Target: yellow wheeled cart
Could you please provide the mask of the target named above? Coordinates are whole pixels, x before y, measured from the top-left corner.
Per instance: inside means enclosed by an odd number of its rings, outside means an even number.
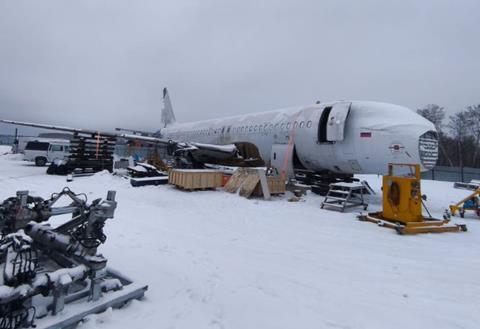
[[[400,234],[436,233],[447,232],[459,232],[468,230],[466,225],[451,225],[448,218],[438,219],[423,216],[422,211],[423,202],[420,185],[421,181],[420,172],[420,165],[416,164],[392,164],[388,164],[388,175],[383,176],[383,210],[380,212],[363,214],[358,217],[360,220],[373,222],[381,226],[395,229]],[[394,175],[394,169],[402,171],[402,175]]]
[[[472,193],[472,194],[465,198],[460,201],[454,205],[450,205],[450,209],[452,216],[455,216],[456,212],[458,211],[461,217],[463,218],[466,211],[474,211],[479,218],[480,216],[480,203],[479,199],[480,193],[480,188],[476,190]]]

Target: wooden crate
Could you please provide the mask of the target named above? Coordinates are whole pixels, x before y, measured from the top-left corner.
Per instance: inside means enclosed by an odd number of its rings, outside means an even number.
[[[280,177],[274,176],[276,177],[268,176],[267,177],[267,182],[270,193],[272,195],[284,194],[285,192],[285,183]],[[258,184],[252,194],[252,195],[257,196],[261,196],[263,195],[262,190],[260,184]]]
[[[179,188],[187,190],[214,189],[222,186],[223,175],[222,172],[217,171],[213,170],[189,169],[173,169],[169,171],[169,184],[177,186]]]

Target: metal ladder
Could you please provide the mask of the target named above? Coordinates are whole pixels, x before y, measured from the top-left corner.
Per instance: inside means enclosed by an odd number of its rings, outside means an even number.
[[[322,210],[325,206],[334,208],[343,212],[348,208],[355,207],[363,206],[364,210],[366,210],[368,206],[364,199],[364,191],[367,187],[361,183],[346,183],[340,182],[330,184],[329,190],[324,200],[321,205]]]

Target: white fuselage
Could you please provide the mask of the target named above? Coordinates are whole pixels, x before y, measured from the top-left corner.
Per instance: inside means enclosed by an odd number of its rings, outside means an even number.
[[[352,101],[341,101],[307,106],[190,123],[176,123],[158,132],[165,138],[175,140],[224,145],[233,143],[246,142],[256,145],[262,158],[267,165],[271,165],[277,155],[271,150],[286,149],[295,149],[284,153],[296,156],[303,167],[309,170],[318,171],[326,170],[339,173],[385,174],[389,163],[418,163],[422,165],[422,170],[430,169],[434,164],[438,155],[438,148],[434,125],[408,108],[385,103]]]

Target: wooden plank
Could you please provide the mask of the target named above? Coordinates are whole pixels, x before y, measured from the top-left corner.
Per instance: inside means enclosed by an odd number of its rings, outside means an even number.
[[[260,178],[258,174],[250,174],[245,178],[244,182],[241,186],[240,190],[239,195],[247,198],[251,197],[253,192],[259,183],[260,182]]]
[[[271,200],[270,189],[267,182],[266,171],[265,169],[259,169],[257,170],[259,178],[263,196],[265,200]]]
[[[225,191],[231,193],[236,193],[243,183],[247,176],[247,175],[246,171],[242,168],[238,168],[234,173],[228,181],[224,188]]]

